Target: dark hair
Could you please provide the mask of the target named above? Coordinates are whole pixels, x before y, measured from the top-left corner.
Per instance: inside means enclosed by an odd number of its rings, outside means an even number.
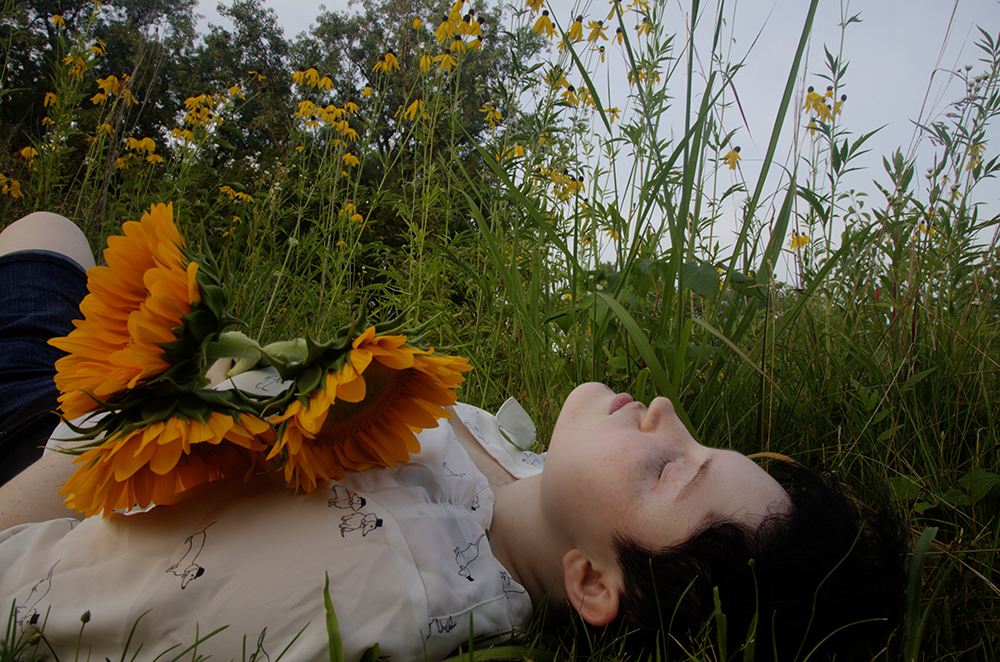
[[[725,660],[745,645],[756,616],[753,644],[757,659],[787,661],[806,659],[870,660],[896,627],[902,613],[905,579],[906,533],[884,490],[867,487],[848,489],[831,473],[818,473],[796,463],[778,462],[769,470],[791,495],[791,510],[767,518],[755,529],[725,520],[712,523],[684,543],[662,550],[649,550],[620,537],[615,542],[625,584],[615,625],[625,634],[625,648],[636,654],[688,643],[704,629],[715,632],[715,643],[722,644],[713,614],[716,607],[716,588],[721,611],[725,616]]]
[[[906,531],[885,490],[864,482],[851,490],[830,473],[820,473],[793,462],[776,462],[768,470],[790,494],[792,506],[786,513],[771,515],[756,528],[728,521],[715,521],[681,544],[653,551],[620,536],[614,539],[624,582],[617,618],[606,628],[593,628],[583,623],[565,601],[549,611],[562,636],[587,644],[591,649],[622,646],[637,661],[660,650],[664,659],[673,659],[706,634],[711,645],[723,645],[716,609],[716,592],[725,623],[725,651],[716,651],[716,659],[727,660],[752,641],[753,655],[742,654],[735,659],[789,662],[800,660],[871,660],[900,622],[905,590],[905,559],[908,548]]]

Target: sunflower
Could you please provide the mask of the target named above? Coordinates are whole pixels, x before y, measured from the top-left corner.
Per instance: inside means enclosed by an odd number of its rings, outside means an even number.
[[[351,345],[351,351],[339,370],[330,370],[312,392],[292,402],[281,415],[273,417],[271,422],[279,425],[280,437],[267,459],[274,459],[280,454],[285,455],[284,470],[287,486],[312,492],[319,481],[342,478],[346,470],[359,471],[373,467],[394,466],[420,449],[415,433],[438,425],[438,418],[451,417],[445,408],[456,402],[454,390],[464,379],[463,373],[471,368],[465,358],[442,356],[408,346],[405,335],[375,335],[375,327],[368,327]]]
[[[74,461],[80,466],[58,493],[66,496],[66,505],[90,516],[103,510],[106,516],[114,510],[170,504],[176,494],[210,481],[233,477],[248,477],[254,473],[268,468],[265,457],[269,444],[275,441],[274,430],[267,422],[247,414],[234,417],[214,410],[204,421],[174,417],[114,436],[100,445],[87,450]]]
[[[102,407],[98,401],[108,401],[167,370],[171,366],[161,345],[178,340],[176,330],[201,297],[197,280],[198,264],[190,261],[183,255],[184,243],[173,221],[172,205],[155,205],[138,221],[123,224],[124,236],[110,237],[104,254],[107,264],[88,270],[88,293],[79,307],[85,319],[73,321],[76,328],[67,336],[50,340],[50,344],[69,353],[57,361],[55,381],[64,418],[73,419]]]

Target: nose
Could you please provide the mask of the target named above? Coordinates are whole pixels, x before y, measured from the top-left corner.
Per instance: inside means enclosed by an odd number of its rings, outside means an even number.
[[[660,430],[675,423],[680,423],[678,419],[672,402],[668,399],[664,397],[657,397],[650,404],[642,421],[641,426],[643,430],[650,432]]]
[[[690,450],[701,447],[700,446],[677,415],[674,407],[671,401],[664,397],[658,397],[651,402],[641,425],[642,431],[653,432],[663,434],[677,444]]]

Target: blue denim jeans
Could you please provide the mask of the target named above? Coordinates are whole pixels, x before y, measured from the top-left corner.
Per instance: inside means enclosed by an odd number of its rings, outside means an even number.
[[[74,327],[71,320],[82,318],[78,305],[87,293],[85,270],[68,256],[44,250],[29,250],[0,255],[0,420],[45,392],[54,389],[54,362],[65,353],[47,344],[47,339],[67,335]]]

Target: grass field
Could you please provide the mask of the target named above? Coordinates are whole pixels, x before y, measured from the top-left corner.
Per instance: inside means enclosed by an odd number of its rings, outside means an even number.
[[[478,53],[456,51],[453,69],[440,49],[424,64],[416,47],[396,72],[384,52],[371,54],[379,68],[352,98],[332,98],[316,68],[292,66],[285,72],[295,111],[281,119],[289,137],[262,163],[248,157],[219,166],[219,153],[248,129],[237,117],[246,103],[267,103],[267,87],[252,75],[175,104],[176,124],[153,136],[134,131],[147,105],[173,103],[138,86],[142,76],[109,71],[95,34],[98,18],[59,31],[59,62],[44,101],[49,120],[40,132],[10,133],[8,155],[0,161],[0,218],[6,223],[33,209],[50,209],[78,220],[96,247],[155,202],[172,202],[187,238],[224,263],[246,332],[263,343],[338,326],[365,311],[374,322],[402,316],[411,324],[431,321],[423,343],[469,358],[474,365],[459,399],[491,410],[513,395],[533,414],[544,441],[568,392],[581,381],[598,380],[643,400],[668,395],[698,439],[747,452],[774,451],[845,474],[873,475],[888,483],[917,540],[905,624],[881,658],[996,660],[1000,654],[1000,426],[1000,321],[997,218],[986,218],[977,208],[976,185],[998,169],[983,135],[1000,108],[1000,44],[988,25],[976,36],[979,61],[959,72],[967,88],[934,126],[935,167],[920,173],[899,154],[887,154],[879,191],[846,191],[840,183],[870,135],[843,126],[838,103],[849,53],[831,53],[823,78],[801,69],[802,48],[782,76],[788,81],[757,180],[722,188],[738,156],[729,140],[741,117],[722,93],[740,71],[720,55],[695,65],[688,58],[684,30],[663,26],[658,5],[637,0],[612,7],[604,42],[588,28],[552,57],[510,67],[493,102],[472,104],[463,71]],[[626,62],[631,81],[628,113],[603,100],[593,80],[601,47]],[[508,8],[503,26],[514,53],[542,16],[529,6]],[[737,201],[739,235],[723,246],[712,230],[733,198]],[[790,164],[775,161],[775,146],[795,126],[805,127]],[[437,22],[417,28],[408,15],[403,29],[434,45]],[[471,142],[464,133],[472,118],[489,125]],[[662,124],[680,108],[687,120],[665,132]],[[774,272],[785,257],[795,266],[784,282]],[[569,32],[573,17],[554,17]],[[405,73],[409,88],[393,87]],[[614,29],[628,24],[618,44]]]

